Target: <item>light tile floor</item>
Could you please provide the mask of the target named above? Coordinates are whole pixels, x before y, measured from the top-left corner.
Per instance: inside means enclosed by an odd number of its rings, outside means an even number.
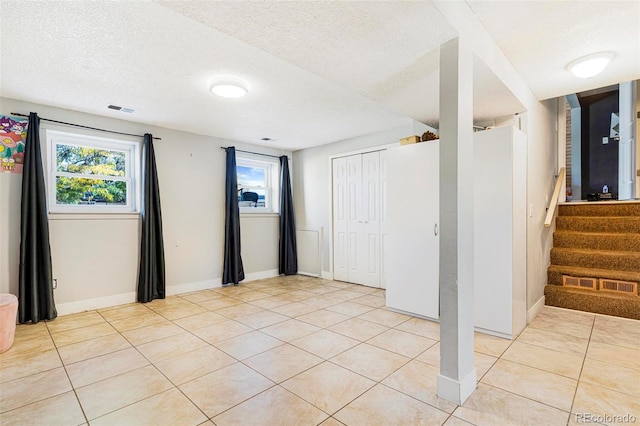
[[[461,407],[436,396],[436,381],[439,365],[439,324],[385,310],[384,291],[368,287],[299,276],[254,281],[238,286],[199,291],[142,304],[132,304],[61,317],[51,322],[18,326],[14,346],[0,357],[0,425],[341,425],[563,425],[599,421],[606,424],[640,422],[640,322],[546,307],[514,342],[476,333],[475,348],[479,383],[476,391]]]

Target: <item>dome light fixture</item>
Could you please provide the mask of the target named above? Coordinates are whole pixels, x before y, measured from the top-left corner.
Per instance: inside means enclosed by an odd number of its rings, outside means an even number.
[[[215,81],[210,88],[210,91],[214,94],[221,97],[228,98],[239,98],[245,96],[248,92],[246,85],[241,81],[236,79],[228,78],[220,79]]]
[[[590,78],[602,72],[607,66],[615,55],[611,52],[600,52],[594,54],[588,55],[572,61],[567,67],[574,75],[580,78]]]

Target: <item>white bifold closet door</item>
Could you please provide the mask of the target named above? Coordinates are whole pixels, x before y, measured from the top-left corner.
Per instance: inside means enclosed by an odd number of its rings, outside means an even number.
[[[378,151],[334,159],[332,164],[333,182],[333,218],[334,240],[334,279],[377,287],[381,287],[381,179],[380,154]]]

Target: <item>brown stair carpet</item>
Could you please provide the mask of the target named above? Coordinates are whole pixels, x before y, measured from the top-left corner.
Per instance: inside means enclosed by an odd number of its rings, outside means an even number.
[[[629,233],[611,233],[589,232],[583,232],[556,230],[553,237],[553,244],[555,248],[593,249],[598,250],[631,251],[640,253],[640,233],[635,234]]]
[[[640,319],[640,296],[606,291],[594,291],[562,286],[563,274],[574,277],[603,278],[640,283],[640,203],[619,202],[606,204],[594,203],[568,204],[560,205],[554,235],[554,247],[551,251],[551,264],[547,270],[548,284],[545,288],[546,304],[561,307],[637,319]]]

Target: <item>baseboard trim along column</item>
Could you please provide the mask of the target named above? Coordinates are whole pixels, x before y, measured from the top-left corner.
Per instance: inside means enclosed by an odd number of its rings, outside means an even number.
[[[545,303],[545,296],[543,295],[527,312],[527,324],[531,323],[542,309],[544,307]]]
[[[457,381],[451,378],[438,374],[437,383],[437,395],[447,400],[455,403],[459,405],[463,404],[476,388],[477,384],[477,375],[476,370],[474,367],[469,374],[460,381]]]

